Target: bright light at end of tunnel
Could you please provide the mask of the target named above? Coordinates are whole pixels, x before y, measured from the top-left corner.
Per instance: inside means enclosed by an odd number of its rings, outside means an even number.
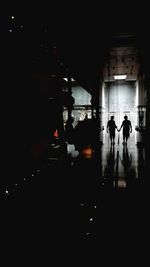
[[[117,80],[121,80],[126,79],[127,75],[114,75],[114,79]]]

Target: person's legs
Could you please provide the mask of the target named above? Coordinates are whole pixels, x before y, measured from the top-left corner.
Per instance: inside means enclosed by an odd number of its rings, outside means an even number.
[[[115,136],[114,132],[111,132],[110,135],[111,144],[114,144],[114,140]]]
[[[124,133],[123,135],[123,145],[125,145],[126,139],[126,137]]]
[[[128,137],[130,136],[126,136],[126,143],[127,145]]]
[[[110,132],[110,140],[112,144],[112,134]]]
[[[115,144],[115,135],[113,135],[113,144]]]
[[[126,145],[129,137],[129,133],[127,133],[126,132],[125,137]]]

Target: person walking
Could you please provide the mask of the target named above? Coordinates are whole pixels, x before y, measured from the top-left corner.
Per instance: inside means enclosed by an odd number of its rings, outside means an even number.
[[[117,128],[116,124],[114,120],[114,116],[111,116],[111,119],[108,121],[106,129],[107,133],[109,132],[110,142],[111,140],[111,145],[116,143],[114,141],[115,139],[115,132]]]
[[[123,145],[127,145],[127,142],[130,135],[131,132],[132,134],[132,125],[130,120],[128,120],[128,116],[126,115],[125,114],[124,119],[119,130],[117,131],[120,131],[123,127]]]

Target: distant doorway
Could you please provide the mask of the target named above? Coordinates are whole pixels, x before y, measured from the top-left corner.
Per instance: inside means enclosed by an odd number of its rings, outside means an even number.
[[[132,140],[133,140],[135,145],[135,127],[137,119],[136,104],[136,85],[134,81],[125,81],[127,82],[121,81],[117,82],[109,82],[105,83],[104,91],[103,93],[104,95],[102,97],[103,101],[102,105],[104,109],[102,121],[103,121],[104,128],[106,129],[107,122],[113,114],[117,127],[120,128],[121,124],[124,119],[124,116],[127,115],[129,120],[131,121],[133,130],[132,136]],[[105,137],[106,131],[104,131],[103,138],[103,142],[105,142]]]

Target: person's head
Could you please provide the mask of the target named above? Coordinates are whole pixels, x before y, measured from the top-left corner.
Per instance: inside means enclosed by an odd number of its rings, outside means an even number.
[[[111,120],[115,119],[114,118],[114,116],[111,116]]]
[[[127,114],[126,116],[125,114],[124,119],[127,120],[128,118]]]

